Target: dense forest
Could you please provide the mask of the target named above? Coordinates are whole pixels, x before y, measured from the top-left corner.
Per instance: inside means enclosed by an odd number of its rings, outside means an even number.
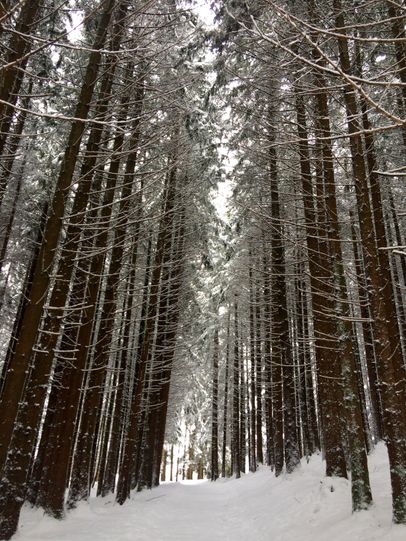
[[[0,0],[0,539],[10,539],[16,531],[23,503],[39,508],[60,520],[96,487],[98,496],[112,494],[119,505],[129,499],[131,491],[157,486],[161,479],[239,477],[265,463],[277,475],[294,472],[303,457],[322,452],[326,476],[350,478],[354,513],[372,505],[367,457],[377,442],[384,440],[389,457],[394,523],[406,524],[406,192],[403,183],[406,173],[406,6],[403,0],[217,0],[210,5],[185,0]]]

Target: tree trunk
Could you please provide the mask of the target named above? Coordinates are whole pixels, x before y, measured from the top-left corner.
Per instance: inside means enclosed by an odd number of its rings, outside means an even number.
[[[213,380],[212,403],[212,420],[211,443],[211,480],[214,481],[219,477],[218,456],[218,372],[219,350],[219,338],[218,329],[216,326],[214,337],[213,362]]]
[[[47,387],[42,383],[47,382],[49,367],[44,366],[41,374],[37,373],[36,381],[30,381],[29,408],[18,408],[23,392],[33,346],[34,346],[50,279],[49,274],[53,265],[66,204],[85,126],[97,77],[101,54],[100,50],[103,46],[115,3],[114,0],[108,0],[105,4],[86,71],[75,115],[79,120],[73,122],[55,191],[50,213],[44,232],[44,238],[33,274],[30,298],[21,317],[20,333],[11,362],[14,370],[7,375],[0,403],[2,414],[0,425],[1,431],[1,451],[0,459],[3,466],[3,477],[1,482],[0,513],[1,519],[0,536],[8,540],[16,531],[21,507],[25,497],[26,479]],[[7,462],[5,460],[10,441],[10,451]]]
[[[406,423],[404,379],[405,373],[399,339],[396,312],[387,253],[384,249],[377,252],[374,235],[373,219],[369,201],[369,191],[359,124],[357,120],[358,110],[355,91],[350,84],[345,84],[344,92],[354,180],[360,218],[361,235],[365,251],[366,269],[374,324],[379,376],[382,382],[382,395],[385,432],[391,469],[391,478],[393,501],[393,517],[395,523],[406,523]],[[347,39],[343,37],[338,39],[340,65],[344,73],[351,74],[351,66]],[[341,33],[345,33],[345,23],[340,0],[333,0],[336,22],[336,27]],[[381,241],[379,237],[377,241],[379,246]]]
[[[226,457],[227,447],[228,415],[229,376],[230,354],[230,312],[229,310],[227,321],[227,329],[226,356],[225,365],[224,388],[224,395],[223,418],[223,430],[222,453],[222,469],[221,474],[224,479],[226,476]]]
[[[132,403],[130,421],[124,445],[122,462],[120,467],[116,498],[118,503],[123,504],[130,495],[131,469],[131,462],[135,453],[137,437],[139,426],[139,417],[144,385],[145,373],[152,343],[158,301],[159,287],[163,264],[170,253],[171,239],[171,225],[173,221],[173,212],[175,201],[176,185],[176,148],[178,135],[176,134],[174,143],[175,147],[175,153],[168,159],[169,171],[167,176],[163,200],[162,218],[160,223],[151,282],[151,288],[149,305],[142,345],[139,357],[138,373]]]
[[[232,415],[232,438],[231,442],[232,462],[232,471],[236,478],[239,478],[241,474],[241,458],[240,411],[240,362],[239,339],[238,308],[237,300],[235,300],[234,305],[234,352],[233,375]]]
[[[297,120],[297,129],[299,140],[299,155],[306,227],[306,240],[307,246],[313,309],[313,319],[320,402],[322,404],[321,419],[324,449],[326,461],[326,476],[334,476],[347,477],[341,430],[341,422],[343,397],[341,364],[337,355],[335,314],[334,290],[334,278],[331,273],[331,268],[326,268],[330,258],[329,253],[320,253],[321,248],[326,252],[326,242],[317,243],[318,234],[313,204],[313,195],[312,180],[304,98],[301,88],[296,85],[295,92]]]

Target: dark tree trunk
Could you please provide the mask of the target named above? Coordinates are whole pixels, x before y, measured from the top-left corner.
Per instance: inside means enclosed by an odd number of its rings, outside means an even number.
[[[334,278],[331,274],[331,268],[326,269],[330,259],[330,253],[319,253],[322,249],[326,252],[326,243],[317,243],[318,234],[313,203],[313,194],[309,147],[306,120],[306,116],[303,93],[300,87],[296,86],[295,91],[297,122],[297,129],[299,140],[299,155],[306,227],[306,238],[309,264],[313,311],[313,320],[319,388],[319,396],[322,407],[321,416],[324,448],[326,461],[326,475],[347,477],[346,464],[343,449],[343,440],[341,430],[341,425],[343,396],[341,364],[337,355],[336,334],[334,291]]]
[[[367,286],[362,258],[362,254],[359,245],[354,225],[355,220],[352,216],[352,240],[358,289],[358,294],[360,302],[360,313],[362,320],[362,326],[366,365],[367,369],[372,409],[373,424],[377,441],[383,439],[382,415],[383,416],[380,392],[380,385],[377,374],[377,365],[374,345],[373,328],[371,321],[369,295]]]
[[[254,293],[253,274],[251,265],[252,257],[252,253],[250,253],[249,282],[250,300],[249,298],[250,326],[250,336],[249,340],[250,354],[250,379],[247,375],[247,388],[249,383],[250,411],[249,450],[249,468],[252,472],[256,471],[257,466],[256,451],[256,388],[256,335],[254,297],[255,299]]]
[[[8,145],[7,151],[8,155],[7,159],[2,160],[0,172],[0,207],[2,204],[3,200],[8,184],[18,150],[21,145],[21,137],[24,128],[27,115],[26,111],[28,109],[32,90],[32,80],[30,80],[27,91],[27,95],[21,101],[21,106],[24,110],[19,112],[13,132],[10,138],[11,140]],[[5,252],[7,246],[7,242],[3,241],[2,252],[0,256],[0,263],[3,263],[4,257],[3,251]],[[28,152],[30,145],[28,145],[25,156]],[[23,167],[19,170],[23,171]]]
[[[263,259],[264,291],[263,295],[264,301],[264,366],[265,372],[264,376],[265,384],[265,410],[266,432],[266,463],[273,468],[275,464],[274,428],[273,389],[272,385],[273,381],[272,358],[271,350],[272,338],[272,325],[271,302],[271,277],[268,257],[266,253],[267,247],[264,241],[263,252]]]
[[[7,374],[1,401],[1,462],[4,466],[1,487],[0,508],[1,520],[0,536],[7,540],[16,532],[20,510],[25,498],[26,480],[46,392],[46,384],[48,380],[49,366],[44,366],[36,371],[34,380],[30,381],[26,402],[30,403],[30,408],[18,408],[22,396],[32,350],[37,335],[50,278],[49,273],[53,264],[66,204],[85,126],[84,120],[77,120],[72,126],[66,150],[44,234],[44,241],[41,246],[37,264],[34,270],[30,298],[21,316],[20,334],[11,361],[14,371]],[[89,111],[101,56],[100,50],[104,43],[115,2],[111,0],[106,3],[93,46],[94,51],[90,53],[89,60],[75,116],[80,119],[86,119]],[[6,453],[10,441],[10,452],[5,463]]]
[[[218,373],[219,351],[219,338],[218,329],[216,327],[214,337],[213,360],[213,379],[212,402],[212,421],[211,444],[211,480],[214,481],[219,477],[218,450]]]
[[[144,95],[144,88],[143,83],[138,88],[135,98],[137,106],[133,113],[135,119],[130,145],[131,150],[127,160],[118,215],[118,222],[114,232],[113,247],[105,284],[103,305],[100,314],[100,324],[94,341],[96,345],[93,354],[93,361],[89,379],[88,388],[84,397],[82,418],[79,431],[79,438],[76,444],[76,450],[69,496],[69,507],[75,506],[77,501],[88,498],[91,486],[92,449],[95,443],[104,390],[104,384],[109,363],[110,346],[113,336],[117,297],[117,290],[122,262],[124,254],[128,216],[128,205],[132,198],[135,166],[138,152],[140,114]],[[113,160],[110,169],[110,175],[116,177],[119,171],[120,158]],[[115,149],[118,154],[123,147],[124,134],[119,134],[115,143]]]
[[[26,67],[28,55],[31,48],[32,42],[30,38],[31,32],[31,28],[34,24],[41,9],[41,3],[37,0],[31,0],[28,2],[24,2],[15,25],[15,29],[9,42],[0,80],[0,156],[2,155],[14,114],[14,107],[17,101],[20,89],[24,76],[24,68]]]
[[[234,350],[232,402],[232,437],[231,442],[232,464],[232,471],[236,478],[239,478],[241,474],[241,446],[240,423],[240,362],[239,339],[238,306],[237,300],[235,300],[234,305]]]
[[[363,153],[363,148],[359,124],[357,120],[358,110],[355,91],[350,84],[345,84],[344,90],[354,181],[360,219],[360,229],[365,253],[366,269],[375,333],[375,345],[377,356],[379,376],[382,382],[382,397],[384,416],[384,422],[390,465],[393,502],[393,517],[395,523],[406,523],[406,432],[405,389],[404,384],[405,372],[400,344],[388,255],[385,250],[377,250],[377,245],[381,246],[384,241],[384,231],[376,230],[377,239],[374,238],[374,224],[369,199],[369,188]],[[340,65],[344,73],[351,74],[351,63],[349,55],[347,38],[343,37],[338,39]],[[333,0],[336,22],[336,28],[345,33],[345,22],[340,0]],[[383,220],[380,227],[384,227]]]
[[[227,443],[228,421],[228,415],[229,381],[230,349],[230,312],[229,310],[227,322],[226,355],[225,365],[224,388],[224,395],[223,418],[223,425],[222,458],[222,467],[221,474],[224,479],[226,476],[226,463]]]
[[[123,504],[130,495],[132,466],[132,461],[136,451],[137,435],[139,429],[140,411],[144,387],[144,380],[152,342],[158,305],[159,286],[163,266],[171,250],[171,228],[173,221],[173,217],[176,189],[176,149],[178,134],[176,134],[174,143],[175,147],[175,154],[169,158],[169,171],[167,177],[163,201],[162,216],[159,228],[154,264],[152,274],[149,305],[142,345],[139,357],[139,361],[131,409],[130,422],[124,444],[122,461],[120,467],[116,498],[118,503]]]
[[[272,388],[274,421],[275,475],[279,476],[282,471],[285,459],[287,473],[291,473],[296,468],[300,461],[297,437],[295,407],[295,381],[293,356],[290,337],[284,249],[283,240],[283,231],[279,198],[277,159],[275,144],[274,112],[270,107],[268,116],[269,170],[269,175],[271,202],[271,248],[273,304],[272,327],[273,342],[272,349],[272,364],[273,368],[272,381]]]
[[[260,294],[259,288],[257,284],[256,291],[256,295],[255,300],[256,304],[255,311],[255,369],[256,385],[255,389],[256,399],[256,417],[254,422],[256,427],[255,431],[256,437],[256,456],[258,464],[263,464],[264,460],[263,451],[262,422],[262,373],[261,326],[261,317]]]
[[[358,387],[360,374],[358,370],[353,344],[353,328],[351,322],[352,316],[344,271],[344,265],[341,244],[341,236],[336,197],[336,186],[333,165],[333,154],[330,138],[331,134],[327,96],[324,90],[326,86],[323,75],[317,71],[315,78],[318,91],[316,98],[317,112],[317,125],[319,132],[322,161],[323,165],[322,178],[324,184],[325,202],[325,216],[323,220],[327,225],[328,250],[332,257],[332,264],[336,286],[336,293],[337,335],[339,339],[339,350],[341,354],[343,370],[347,385],[346,403],[348,407],[349,421],[347,433],[349,438],[353,511],[364,509],[368,508],[372,501],[369,478],[363,419]]]

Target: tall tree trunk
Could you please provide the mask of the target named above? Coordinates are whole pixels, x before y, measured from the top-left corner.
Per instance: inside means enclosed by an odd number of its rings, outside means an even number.
[[[95,345],[88,387],[84,397],[82,417],[79,432],[79,438],[76,444],[76,450],[69,496],[69,506],[75,506],[76,502],[82,499],[87,499],[90,493],[91,479],[92,448],[96,438],[104,390],[104,384],[109,363],[109,355],[114,328],[114,324],[117,300],[117,290],[126,240],[127,224],[129,216],[128,206],[134,189],[134,174],[138,149],[140,116],[144,93],[144,87],[142,83],[137,89],[136,102],[137,106],[134,114],[136,119],[130,143],[131,150],[127,160],[117,220],[118,224],[114,230],[113,246],[104,289],[104,298],[100,318],[100,322],[95,339]],[[116,143],[118,153],[123,147],[124,140],[123,135],[118,135]],[[115,160],[116,166],[109,174],[117,176],[119,169],[120,158]]]
[[[275,475],[278,476],[282,471],[285,458],[286,470],[289,474],[297,467],[300,461],[299,450],[297,438],[295,408],[295,384],[293,356],[290,338],[284,249],[282,221],[279,199],[277,159],[275,146],[274,111],[270,107],[268,116],[269,170],[269,176],[271,200],[271,228],[272,232],[271,251],[273,290],[273,314],[272,318],[273,328],[272,363],[273,367],[272,388],[274,411],[275,470]]]
[[[374,235],[373,217],[370,207],[368,181],[363,154],[363,148],[359,123],[357,119],[358,113],[356,98],[356,92],[348,82],[344,87],[344,92],[355,188],[360,219],[360,230],[365,251],[366,271],[375,331],[375,344],[377,355],[379,376],[382,382],[382,395],[385,432],[390,464],[393,505],[393,518],[396,523],[406,523],[406,431],[405,390],[404,383],[405,373],[400,345],[388,256],[385,250],[377,251]],[[348,48],[348,40],[342,36],[338,41],[340,65],[344,73],[351,74],[351,64]],[[346,32],[344,17],[340,0],[333,0],[336,27],[342,34]],[[380,245],[379,237],[376,242]]]
[[[261,316],[260,293],[259,286],[257,283],[255,301],[256,305],[255,310],[255,370],[256,386],[255,390],[256,398],[256,414],[255,423],[256,427],[255,431],[256,435],[256,456],[258,464],[263,464],[264,460],[263,451],[262,422],[262,377],[263,379],[262,373],[261,326]]]
[[[144,387],[144,380],[152,342],[158,303],[159,287],[163,265],[170,253],[171,239],[171,226],[173,222],[173,217],[176,189],[177,146],[178,132],[174,137],[174,154],[169,158],[168,163],[169,170],[167,176],[163,200],[162,217],[160,223],[152,275],[149,305],[142,345],[139,357],[139,362],[132,403],[129,427],[124,444],[122,461],[120,467],[116,498],[118,503],[123,504],[130,495],[132,468],[131,463],[135,454],[140,417],[140,411]]]
[[[353,329],[351,321],[352,317],[344,270],[344,264],[341,246],[341,236],[336,197],[336,185],[333,164],[333,153],[330,139],[331,134],[327,96],[324,90],[326,86],[323,76],[320,72],[316,72],[315,78],[318,91],[316,98],[318,116],[317,121],[319,133],[323,164],[323,176],[326,207],[325,220],[327,227],[327,234],[335,277],[337,290],[336,297],[337,329],[344,373],[346,377],[348,389],[346,399],[349,411],[349,417],[348,435],[350,448],[351,479],[353,511],[367,509],[372,501],[369,478],[367,458],[363,425],[362,407],[359,400],[358,383],[361,375],[357,368],[355,353],[353,349]]]
[[[380,383],[378,379],[376,358],[373,333],[373,326],[371,322],[369,294],[367,286],[362,257],[363,255],[360,249],[355,228],[355,219],[352,212],[350,215],[351,219],[352,240],[357,280],[360,313],[362,321],[362,329],[366,363],[371,401],[372,410],[371,414],[373,427],[375,432],[375,436],[378,441],[383,438],[382,415],[382,405],[380,393]]]
[[[240,438],[240,465],[242,473],[246,473],[247,440],[246,442],[247,431],[246,398],[247,394],[246,389],[246,379],[244,347],[243,329],[241,324],[239,331],[240,342],[239,345],[240,358],[239,367],[239,391],[240,421],[240,426],[239,430]]]
[[[264,376],[265,384],[265,409],[266,431],[266,461],[269,466],[274,467],[275,463],[274,428],[274,419],[273,384],[273,371],[271,345],[272,341],[271,284],[271,276],[269,266],[269,260],[266,252],[267,248],[266,243],[263,241],[263,261],[264,287],[263,291],[264,305],[264,366],[265,372]]]
[[[238,309],[238,304],[237,299],[234,302],[234,350],[232,402],[232,438],[231,442],[232,462],[232,471],[236,478],[239,478],[241,474],[241,446],[240,423],[240,359],[239,336]]]
[[[250,459],[249,462],[249,468],[252,472],[256,471],[257,464],[256,455],[256,389],[256,342],[255,344],[256,335],[254,297],[254,291],[252,266],[252,253],[250,253],[249,260],[249,291],[250,296],[249,300],[250,326],[250,336],[249,340],[250,356],[250,372],[249,395],[250,399],[249,403],[250,419],[249,444]],[[247,376],[247,387],[249,380]]]
[[[216,327],[214,336],[213,359],[213,372],[212,411],[212,420],[211,443],[211,480],[214,481],[219,477],[218,452],[218,372],[219,350],[219,337],[218,328]]]
[[[319,395],[322,406],[321,416],[324,450],[326,461],[326,475],[347,477],[346,464],[343,449],[343,442],[341,424],[343,396],[341,364],[337,355],[336,334],[334,291],[334,278],[331,273],[331,269],[325,268],[330,258],[330,253],[320,253],[321,248],[326,252],[326,242],[317,243],[318,234],[313,203],[312,177],[304,100],[302,89],[296,85],[295,94],[297,121],[297,130],[299,138],[299,155],[306,227],[306,240],[307,246],[313,309],[313,320],[319,388]]]
[[[230,346],[230,324],[231,314],[229,309],[227,321],[226,355],[225,364],[224,387],[224,395],[223,418],[223,427],[222,450],[222,466],[221,474],[224,479],[226,476],[226,463],[227,443],[228,421],[228,408],[229,388]]]
[[[51,271],[54,261],[67,200],[85,126],[97,77],[101,56],[100,50],[103,46],[115,3],[114,0],[108,0],[105,4],[104,10],[99,22],[97,32],[90,55],[75,115],[79,120],[73,122],[55,191],[50,213],[44,232],[44,240],[41,246],[37,264],[34,270],[30,298],[21,317],[20,334],[10,363],[13,367],[13,371],[8,373],[0,403],[2,415],[0,424],[1,434],[0,463],[4,465],[2,471],[0,506],[1,525],[0,536],[8,540],[16,531],[21,507],[25,497],[26,479],[47,387],[36,385],[38,381],[47,381],[48,367],[44,367],[40,378],[37,373],[37,382],[30,382],[29,408],[17,408],[23,393],[26,377],[29,371],[29,362],[39,326],[49,284]],[[10,452],[6,462],[5,458],[10,441]]]
[[[15,29],[9,42],[0,80],[0,156],[2,155],[14,114],[14,107],[17,101],[24,74],[24,69],[27,63],[27,57],[31,48],[32,42],[30,38],[31,32],[31,28],[35,21],[41,9],[41,2],[38,0],[31,0],[28,2],[24,2],[15,25]],[[94,49],[98,48],[95,41]],[[78,110],[75,116],[78,117]]]
[[[0,171],[0,206],[2,205],[3,199],[7,189],[9,179],[12,172],[16,156],[21,143],[21,137],[27,116],[26,110],[28,109],[33,85],[31,79],[29,83],[26,96],[21,101],[21,106],[23,110],[19,112],[13,132],[10,138],[11,140],[7,149],[8,155],[7,159],[3,158]],[[3,257],[0,256],[0,262],[3,263]],[[4,249],[4,245],[7,243],[3,243],[2,252]],[[25,156],[27,155],[28,151],[27,148]]]

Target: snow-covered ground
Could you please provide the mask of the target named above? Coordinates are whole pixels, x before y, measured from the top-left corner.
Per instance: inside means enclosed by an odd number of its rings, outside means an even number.
[[[275,479],[271,471],[265,468],[254,474],[248,474],[237,480],[220,480],[215,483],[204,482],[167,483],[153,490],[134,494],[132,499],[123,506],[115,505],[112,498],[92,499],[89,504],[82,504],[63,521],[57,521],[45,516],[38,510],[24,509],[19,531],[13,539],[19,541],[244,541],[406,541],[406,527],[391,524],[391,505],[388,466],[385,447],[381,444],[370,458],[370,469],[374,501],[371,510],[351,515],[350,483],[341,479],[326,479],[323,475],[323,467],[320,457],[313,457],[308,465],[303,461],[301,468],[293,474]]]

